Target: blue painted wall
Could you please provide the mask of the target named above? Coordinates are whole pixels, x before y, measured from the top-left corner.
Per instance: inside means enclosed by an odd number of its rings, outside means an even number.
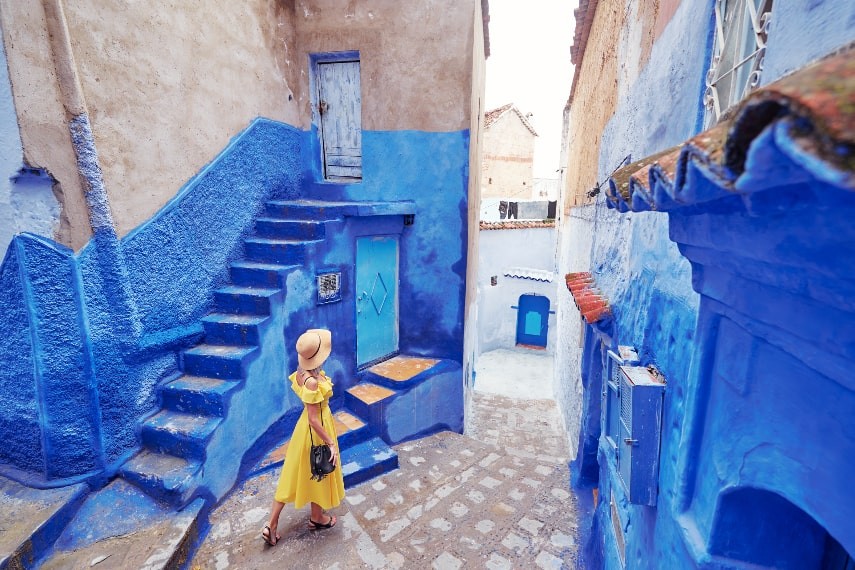
[[[607,568],[728,568],[747,563],[780,568],[817,568],[824,551],[835,542],[855,554],[855,508],[846,479],[855,466],[855,386],[851,379],[851,360],[855,354],[852,258],[854,199],[852,191],[825,183],[837,174],[811,157],[788,158],[785,137],[759,139],[748,159],[749,174],[740,189],[749,192],[778,185],[778,190],[751,195],[728,213],[710,211],[618,214],[597,203],[591,269],[611,305],[615,321],[588,328],[582,374],[586,392],[579,452],[573,467],[575,485],[598,485],[599,493],[588,563]],[[636,160],[684,141],[700,130],[702,80],[708,66],[711,18],[699,16],[696,3],[684,2],[654,47],[649,61],[603,133],[598,171],[604,179],[628,153]],[[666,376],[657,507],[630,505],[617,473],[615,453],[600,438],[600,396],[604,351],[619,344],[635,345],[644,363],[655,363]],[[848,1],[776,4],[762,83],[768,83],[855,39],[855,7]],[[697,170],[696,185],[712,184]]]
[[[304,132],[305,197],[312,199],[327,200],[381,201],[413,200],[416,206],[414,225],[406,229],[402,237],[400,255],[400,306],[407,309],[400,312],[400,350],[404,353],[462,360],[462,350],[467,232],[467,199],[469,132],[465,130],[450,132],[398,131],[363,131],[363,181],[358,184],[323,183],[319,167],[319,152],[316,131]]]
[[[109,476],[138,449],[139,421],[158,410],[157,387],[178,375],[178,353],[202,339],[201,317],[212,308],[212,290],[226,280],[229,262],[240,256],[242,242],[267,199],[308,199],[316,200],[415,201],[415,225],[405,227],[399,214],[344,219],[307,264],[289,277],[283,313],[274,319],[276,325],[265,332],[263,355],[251,364],[246,386],[235,403],[284,392],[262,405],[256,417],[229,417],[211,447],[229,456],[247,449],[272,423],[301,405],[287,400],[283,373],[297,366],[290,346],[304,328],[324,326],[334,330],[334,354],[327,371],[337,379],[336,402],[340,404],[344,390],[356,382],[353,288],[356,236],[389,233],[401,236],[400,348],[403,353],[461,360],[466,239],[468,132],[430,133],[412,131],[364,133],[364,181],[356,185],[317,183],[315,156],[305,150],[316,135],[261,118],[253,123],[151,219],[119,241],[110,230],[96,231],[91,242],[78,254],[36,236],[20,236],[0,269],[6,318],[2,324],[4,366],[0,384],[8,409],[0,420],[0,468],[33,485],[56,485],[98,474]],[[441,413],[400,429],[462,429],[462,395],[448,388],[445,376],[440,390],[412,398],[440,402]],[[342,269],[344,301],[316,307],[314,271],[328,266]],[[235,480],[240,461],[231,468],[206,474],[201,486],[213,497],[222,496]],[[460,411],[448,405],[459,400]]]
[[[188,184],[159,213],[118,243],[111,231],[97,231],[92,240],[79,254],[35,236],[20,236],[12,243],[18,246],[7,255],[0,273],[6,293],[1,297],[8,306],[1,335],[6,343],[2,388],[8,399],[0,426],[8,435],[0,449],[4,471],[21,470],[29,475],[16,474],[34,485],[55,484],[105,470],[108,474],[137,449],[137,421],[156,410],[156,386],[177,373],[177,351],[201,339],[200,317],[210,308],[213,287],[224,281],[229,261],[236,255],[240,240],[267,199],[295,197],[300,184],[300,132],[287,125],[261,119],[254,122]]]

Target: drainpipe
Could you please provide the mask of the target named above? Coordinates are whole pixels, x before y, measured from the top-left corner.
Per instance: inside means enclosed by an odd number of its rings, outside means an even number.
[[[78,169],[86,200],[98,267],[104,274],[98,283],[92,285],[100,288],[112,313],[111,318],[117,330],[112,331],[119,342],[129,348],[136,347],[141,330],[138,312],[129,284],[129,277],[115,229],[83,92],[73,54],[67,22],[61,0],[42,0],[53,58]]]

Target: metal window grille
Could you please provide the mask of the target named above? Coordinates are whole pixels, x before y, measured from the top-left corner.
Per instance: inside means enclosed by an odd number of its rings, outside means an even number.
[[[770,27],[773,0],[717,0],[715,6],[715,35],[712,60],[706,78],[706,89],[704,97],[705,113],[705,128],[709,127],[720,119],[723,113],[741,100],[759,84],[762,72],[768,34]]]
[[[318,300],[318,304],[330,303],[341,299],[341,272],[330,272],[317,274]]]
[[[620,382],[620,417],[630,437],[633,437],[632,424],[632,390],[627,378],[622,375]]]

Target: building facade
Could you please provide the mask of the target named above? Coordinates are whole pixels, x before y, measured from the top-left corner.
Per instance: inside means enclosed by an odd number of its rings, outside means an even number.
[[[855,392],[845,364],[853,355],[852,267],[844,254],[852,240],[853,184],[855,75],[851,45],[855,37],[855,8],[848,2],[806,3],[647,1],[580,2],[572,58],[577,67],[569,103],[565,217],[561,229],[561,274],[567,274],[568,293],[559,299],[559,333],[567,350],[558,352],[559,397],[577,452],[571,468],[576,486],[594,490],[598,502],[590,564],[613,568],[849,568],[855,551],[855,508],[845,473],[852,469]]]
[[[344,7],[325,1],[226,3],[162,8],[51,1],[40,3],[1,2],[0,11],[7,66],[4,127],[21,141],[2,158],[22,179],[4,207],[5,235],[12,235],[0,273],[3,309],[0,387],[0,473],[30,486],[55,487],[86,481],[96,490],[117,476],[178,507],[197,501],[214,502],[230,490],[258,449],[287,433],[302,408],[284,381],[296,364],[294,340],[307,327],[333,330],[333,353],[327,372],[337,382],[333,409],[360,407],[356,389],[373,363],[391,357],[425,360],[432,371],[402,390],[390,389],[381,410],[362,410],[373,435],[389,444],[441,429],[462,430],[464,375],[469,368],[464,327],[474,296],[475,271],[466,262],[477,246],[478,169],[469,166],[480,154],[487,4],[475,1],[407,4],[379,1]],[[23,184],[30,188],[30,198],[14,199]],[[37,223],[20,224],[21,217],[33,212]],[[423,44],[437,45],[428,58]]]
[[[481,184],[482,199],[497,198],[503,200],[526,200],[531,198],[534,185],[533,175],[534,140],[537,135],[529,120],[511,103],[485,113],[484,134],[484,151],[482,161]]]

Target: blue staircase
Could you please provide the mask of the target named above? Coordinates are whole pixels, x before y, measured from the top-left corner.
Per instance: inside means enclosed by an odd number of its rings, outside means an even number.
[[[244,258],[230,264],[230,283],[214,292],[214,310],[202,319],[205,342],[183,351],[180,360],[181,374],[159,388],[161,409],[143,421],[140,430],[141,450],[121,467],[119,475],[157,499],[181,508],[194,498],[208,459],[212,454],[212,438],[229,413],[246,414],[252,410],[230,410],[231,397],[242,389],[249,364],[260,356],[262,331],[271,324],[273,308],[284,302],[286,277],[322,247],[327,237],[327,224],[365,206],[357,203],[333,203],[272,201],[267,203],[264,214],[256,220],[254,234],[244,240]],[[344,466],[349,465],[345,483],[351,485],[397,467],[397,455],[361,420],[343,409],[336,416],[353,427],[344,429],[340,443]]]

